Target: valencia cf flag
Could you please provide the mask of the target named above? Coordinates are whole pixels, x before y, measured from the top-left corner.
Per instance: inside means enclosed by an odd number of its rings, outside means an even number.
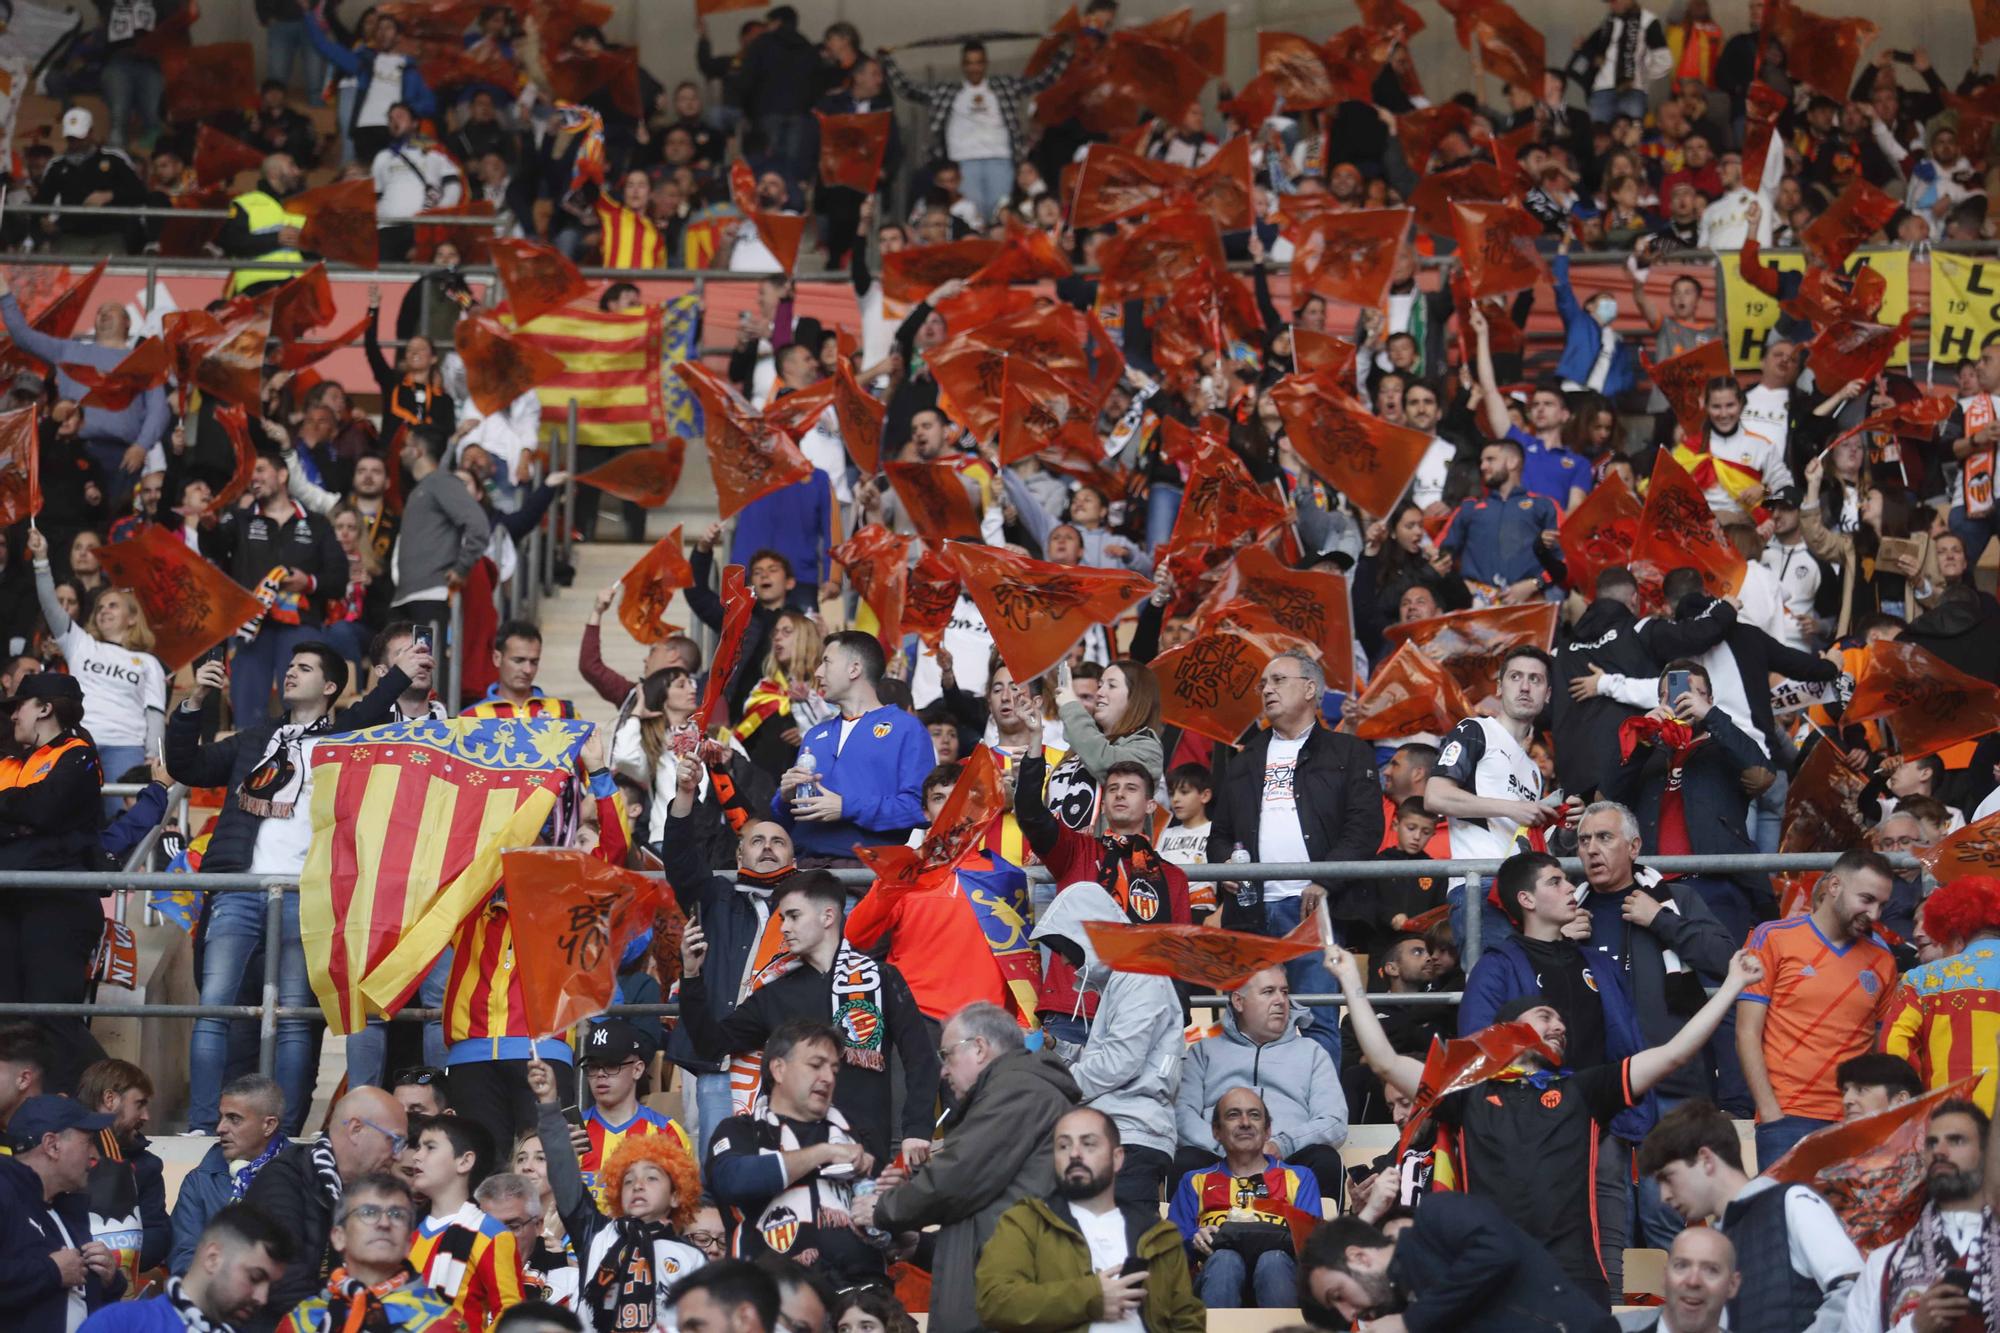
[[[698,711],[699,729],[705,736],[715,724],[725,698],[725,688],[741,662],[745,637],[756,607],[756,600],[746,586],[743,567],[729,564],[724,570],[722,580],[723,622]]]
[[[1018,680],[1027,680],[1053,667],[1093,625],[1111,625],[1150,591],[1153,585],[1141,575],[1128,571],[1061,565],[1034,559],[1003,549],[954,540],[944,546],[944,555],[956,565],[965,591],[980,608],[1000,654]]]
[[[582,277],[575,264],[553,247],[528,240],[502,238],[491,241],[492,258],[507,294],[509,309],[517,326],[523,326],[588,294],[592,285]]]
[[[658,508],[664,505],[677,487],[684,460],[685,442],[671,437],[664,445],[650,448],[623,448],[609,461],[578,476],[577,481],[647,508]]]
[[[263,604],[166,528],[151,523],[142,527],[134,537],[101,548],[99,555],[111,583],[133,589],[155,635],[154,653],[169,672],[176,672],[262,614]]]
[[[1827,208],[1800,235],[1801,242],[1814,259],[1828,269],[1842,269],[1850,255],[1890,222],[1901,207],[1897,200],[1857,176]],[[1838,384],[1828,384],[1827,391],[1837,388]]]
[[[493,313],[478,310],[466,313],[454,327],[454,343],[465,369],[469,393],[479,412],[490,415],[504,412],[518,397],[564,373],[563,360],[526,341],[512,336]]]
[[[684,360],[672,368],[697,396],[703,408],[710,464],[723,518],[731,517],[754,500],[809,477],[814,469],[783,432],[767,424],[723,377],[702,363]]]
[[[887,652],[893,652],[901,645],[904,629],[904,607],[909,588],[909,549],[913,539],[910,535],[893,533],[881,524],[869,524],[832,551],[832,558],[845,570],[863,604],[875,616],[877,637]]]
[[[619,621],[635,641],[646,645],[661,642],[672,632],[664,618],[675,591],[694,586],[694,575],[683,551],[682,528],[677,524],[671,532],[657,543],[620,578],[622,591],[618,611]]]
[[[29,406],[0,414],[0,528],[9,528],[40,513],[43,503],[39,482],[39,406]]]
[[[667,893],[663,881],[611,865],[588,852],[571,848],[541,847],[502,852],[501,871],[529,1035],[537,1038],[560,1034],[607,1009],[616,996],[618,964],[629,944],[650,929]]]
[[[368,178],[331,183],[293,196],[284,204],[288,211],[306,216],[308,220],[301,233],[300,250],[370,271],[378,267],[379,235],[374,184]]]
[[[1706,425],[1706,390],[1711,381],[1731,375],[1726,341],[1716,337],[1656,364],[1643,349],[1640,357],[1646,371],[1667,401],[1683,434],[1698,437]],[[1580,581],[1576,586],[1588,587],[1588,581]]]

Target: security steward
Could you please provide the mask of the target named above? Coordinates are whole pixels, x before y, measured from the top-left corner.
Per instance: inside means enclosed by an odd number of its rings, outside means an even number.
[[[284,283],[304,270],[306,257],[298,247],[307,216],[287,210],[282,202],[301,191],[304,173],[289,154],[280,152],[265,157],[257,187],[231,199],[230,216],[218,238],[225,255],[234,260],[263,260],[267,266],[252,264],[235,269],[227,289],[230,296],[254,295]]]

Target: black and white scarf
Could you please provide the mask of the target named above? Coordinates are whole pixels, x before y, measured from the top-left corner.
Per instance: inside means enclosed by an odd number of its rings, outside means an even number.
[[[1890,1328],[1915,1310],[1924,1291],[1942,1279],[1947,1268],[1966,1266],[1949,1239],[1941,1211],[1933,1204],[1925,1205],[1913,1230],[1891,1252],[1883,1272],[1879,1306],[1883,1330]],[[1989,1333],[2000,1333],[2000,1222],[1990,1208],[1982,1210],[1982,1226],[1974,1245],[1979,1257],[1973,1273],[1973,1291],[1968,1294],[1975,1312],[1983,1312],[1983,1327]]]
[[[1606,45],[1605,58],[1615,69],[1614,87],[1642,88],[1647,80],[1647,72],[1644,68],[1645,53],[1649,45],[1648,35],[1658,21],[1654,15],[1643,9],[1636,8],[1625,15],[1610,15],[1603,21]]]
[[[186,1294],[182,1278],[176,1276],[168,1279],[163,1292],[165,1301],[190,1333],[233,1333],[232,1326],[218,1321],[209,1319]]]
[[[238,806],[247,813],[262,818],[288,819],[292,816],[305,779],[304,745],[307,741],[332,729],[333,719],[330,711],[308,724],[285,723],[274,731],[257,765],[245,779],[237,795]]]
[[[886,1070],[886,1015],[884,1007],[882,977],[879,963],[843,940],[828,975],[830,985],[831,1023],[841,1037],[841,1057],[847,1064],[878,1071]],[[752,978],[748,990],[755,991],[808,964],[798,954],[786,953],[773,960]]]
[[[312,1145],[308,1150],[309,1162],[313,1169],[315,1184],[322,1200],[331,1209],[337,1209],[343,1194],[342,1180],[330,1141],[323,1138]]]
[[[676,1240],[668,1224],[623,1216],[610,1222],[616,1233],[604,1260],[590,1276],[580,1299],[593,1313],[592,1327],[602,1333],[643,1333],[654,1328],[662,1282],[655,1264],[655,1242]]]

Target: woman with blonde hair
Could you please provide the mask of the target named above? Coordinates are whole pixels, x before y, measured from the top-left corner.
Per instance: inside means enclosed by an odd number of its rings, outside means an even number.
[[[780,614],[773,626],[761,677],[746,698],[743,717],[733,732],[754,765],[776,779],[793,765],[804,732],[834,712],[813,690],[814,675],[823,648],[823,634],[817,623],[802,612],[789,610]]]
[[[37,594],[45,621],[84,695],[84,724],[94,738],[105,773],[121,774],[160,753],[165,720],[166,672],[151,650],[155,641],[140,603],[129,588],[107,588],[94,599],[86,625],[68,615],[57,599],[47,537],[38,530],[30,530],[26,546],[32,559]],[[119,798],[107,798],[107,812],[115,815],[121,807]]]

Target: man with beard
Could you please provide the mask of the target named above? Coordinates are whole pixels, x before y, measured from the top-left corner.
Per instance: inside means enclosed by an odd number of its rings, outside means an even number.
[[[289,1237],[275,1222],[251,1206],[233,1202],[209,1221],[195,1244],[193,1260],[185,1273],[168,1279],[161,1293],[147,1300],[109,1305],[82,1325],[91,1333],[181,1333],[185,1329],[225,1333],[237,1322],[253,1318],[266,1302],[271,1285],[296,1257]]]
[[[1630,1333],[1721,1333],[1723,1313],[1740,1288],[1741,1279],[1732,1242],[1717,1229],[1704,1227],[1684,1230],[1675,1239],[1669,1251],[1664,1280],[1664,1306],[1658,1310],[1623,1316],[1621,1326]]]
[[[1982,1160],[1990,1134],[1990,1118],[1972,1102],[1948,1098],[1933,1111],[1926,1132],[1928,1198],[1913,1229],[1897,1241],[1869,1252],[1862,1272],[1849,1293],[1845,1313],[1847,1333],[1886,1333],[1891,1329],[1920,1331],[1990,1328],[2000,1306],[2000,1222],[1983,1199],[1985,1182]],[[1969,1284],[1956,1280],[1969,1274]]]
[[[1081,1333],[1085,1329],[1157,1333],[1204,1333],[1207,1312],[1195,1297],[1179,1230],[1157,1215],[1157,1204],[1119,1204],[1113,1190],[1124,1156],[1115,1122],[1096,1108],[1078,1107],[1057,1120],[1052,1138],[1058,1189],[1051,1197],[1023,1199],[1003,1213],[976,1269],[976,1304],[980,1322],[999,1333]]]

